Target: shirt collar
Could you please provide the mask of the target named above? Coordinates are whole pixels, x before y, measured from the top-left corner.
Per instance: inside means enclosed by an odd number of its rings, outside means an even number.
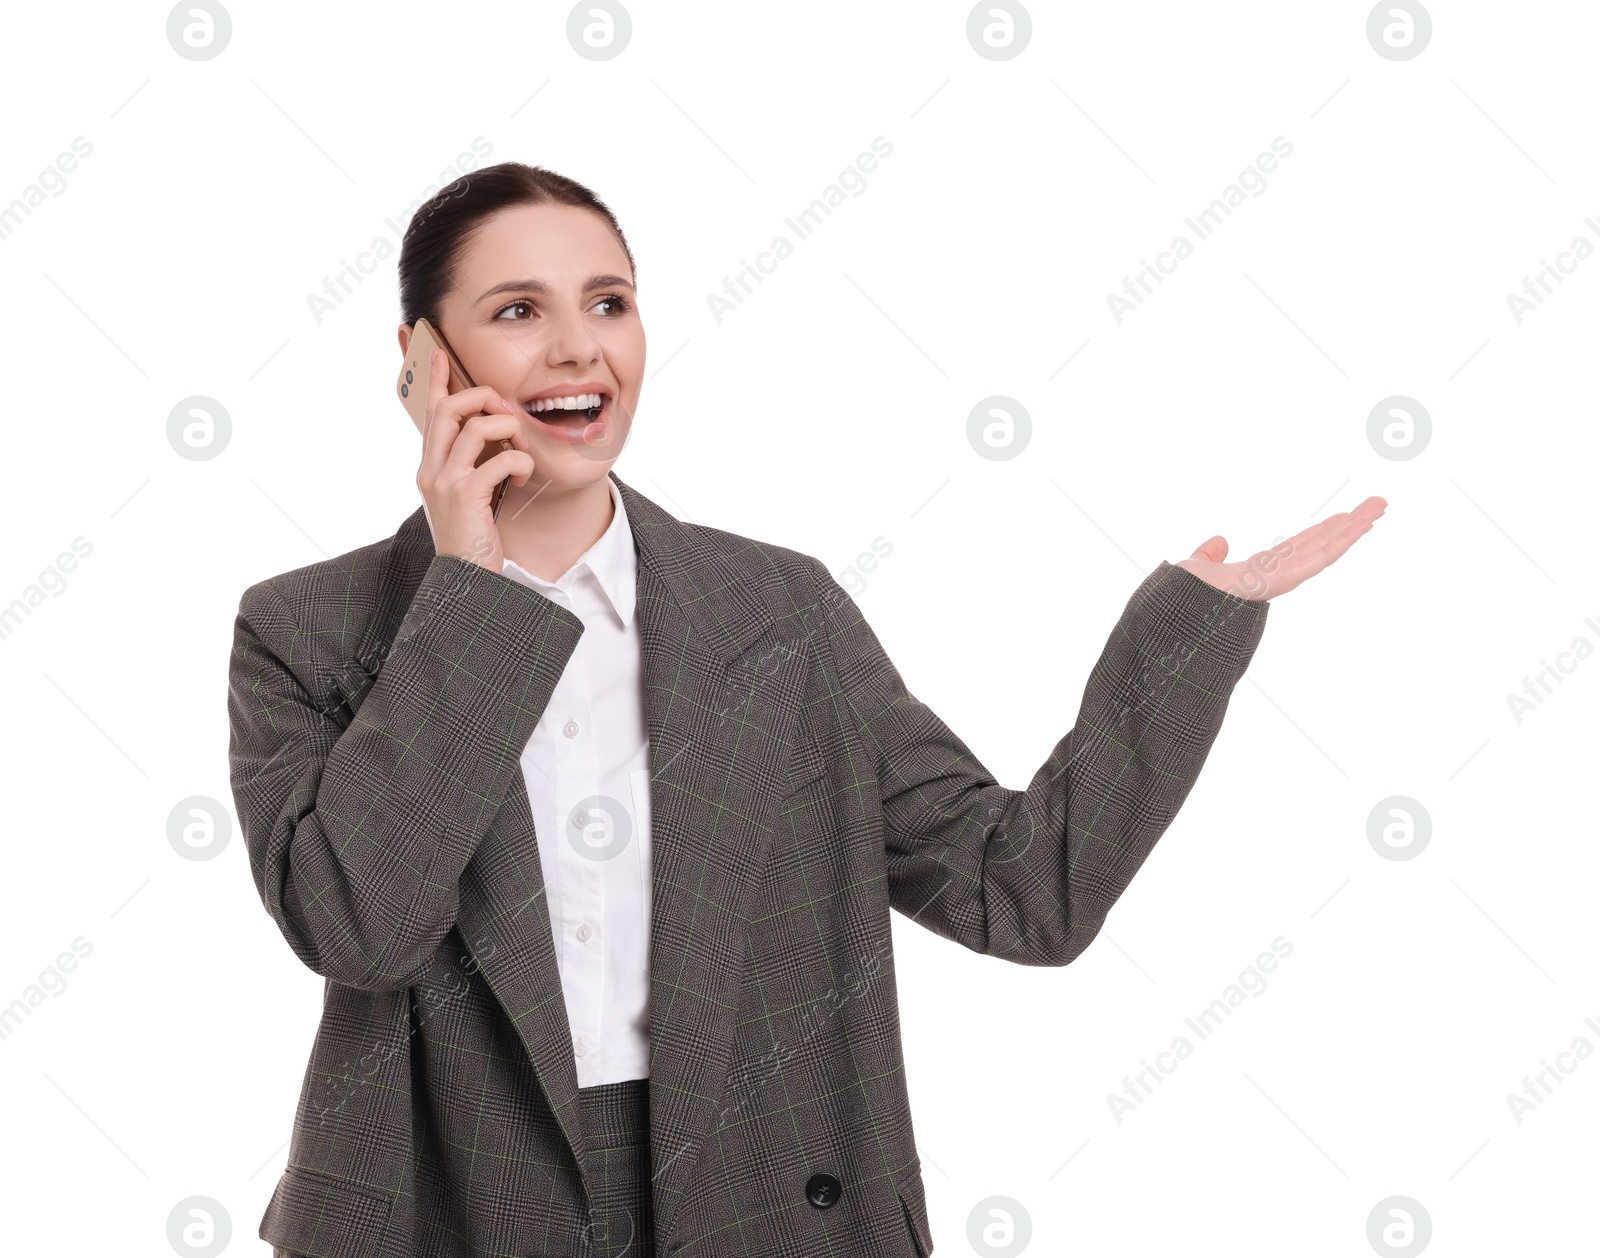
[[[624,627],[630,626],[636,608],[637,558],[633,536],[621,495],[614,480],[608,475],[606,479],[614,506],[614,514],[606,531],[557,581],[550,582],[534,575],[506,556],[503,561],[503,572],[525,583],[546,589],[557,588],[567,593],[586,571],[592,574]]]

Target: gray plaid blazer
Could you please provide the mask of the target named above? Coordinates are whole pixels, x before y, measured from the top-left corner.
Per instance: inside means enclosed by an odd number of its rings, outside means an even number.
[[[911,694],[853,601],[816,558],[675,517],[617,478],[636,542],[652,800],[650,1129],[655,1252],[692,1258],[930,1255],[933,1248],[903,1066],[889,909],[973,950],[1025,966],[1065,966],[1083,951],[1190,791],[1263,630],[1269,605],[1236,598],[1163,561],[1135,590],[1090,675],[1076,719],[1024,791],[1001,786],[943,721]],[[575,1065],[520,756],[584,627],[575,614],[499,573],[436,551],[421,507],[388,539],[252,584],[240,599],[229,671],[230,780],[259,896],[295,955],[326,981],[324,1007],[297,1107],[288,1162],[258,1229],[262,1240],[319,1258],[515,1258],[592,1253],[587,1197],[597,1171],[582,1148]],[[824,1172],[843,1189],[828,1205],[813,1204],[807,1183]]]

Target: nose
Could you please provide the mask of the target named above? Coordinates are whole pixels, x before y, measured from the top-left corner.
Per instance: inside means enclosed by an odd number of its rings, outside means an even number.
[[[553,330],[547,349],[547,361],[550,366],[570,364],[585,366],[597,360],[601,355],[599,342],[580,310],[572,309],[552,313],[550,317]]]

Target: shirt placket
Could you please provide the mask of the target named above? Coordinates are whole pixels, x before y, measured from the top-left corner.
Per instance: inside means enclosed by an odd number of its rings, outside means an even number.
[[[580,646],[569,672],[573,684],[565,688],[563,709],[553,729],[557,773],[557,827],[564,939],[563,983],[577,1063],[594,1063],[601,1051],[604,885],[602,863],[589,857],[609,838],[610,826],[595,801],[600,792],[597,735],[593,727],[588,673]]]

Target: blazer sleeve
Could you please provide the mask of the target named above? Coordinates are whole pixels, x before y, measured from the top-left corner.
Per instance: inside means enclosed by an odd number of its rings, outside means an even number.
[[[1135,590],[1092,670],[1073,724],[1023,791],[1000,786],[959,737],[910,692],[854,602],[820,563],[813,569],[836,673],[835,702],[846,708],[875,768],[891,905],[920,924],[973,950],[1024,965],[1065,966],[1085,949],[1186,798],[1219,731],[1232,689],[1243,674],[1263,633],[1269,604],[1229,595],[1164,560]]]
[[[346,725],[319,701],[318,671],[340,663],[316,658],[319,638],[343,639],[343,625],[313,635],[270,580],[250,587],[240,600],[229,671],[230,781],[258,893],[294,952],[313,971],[345,986],[392,991],[416,984],[457,915],[459,877],[502,803],[532,731],[584,628],[580,618],[537,592],[459,556],[437,555],[431,560],[372,684]]]

